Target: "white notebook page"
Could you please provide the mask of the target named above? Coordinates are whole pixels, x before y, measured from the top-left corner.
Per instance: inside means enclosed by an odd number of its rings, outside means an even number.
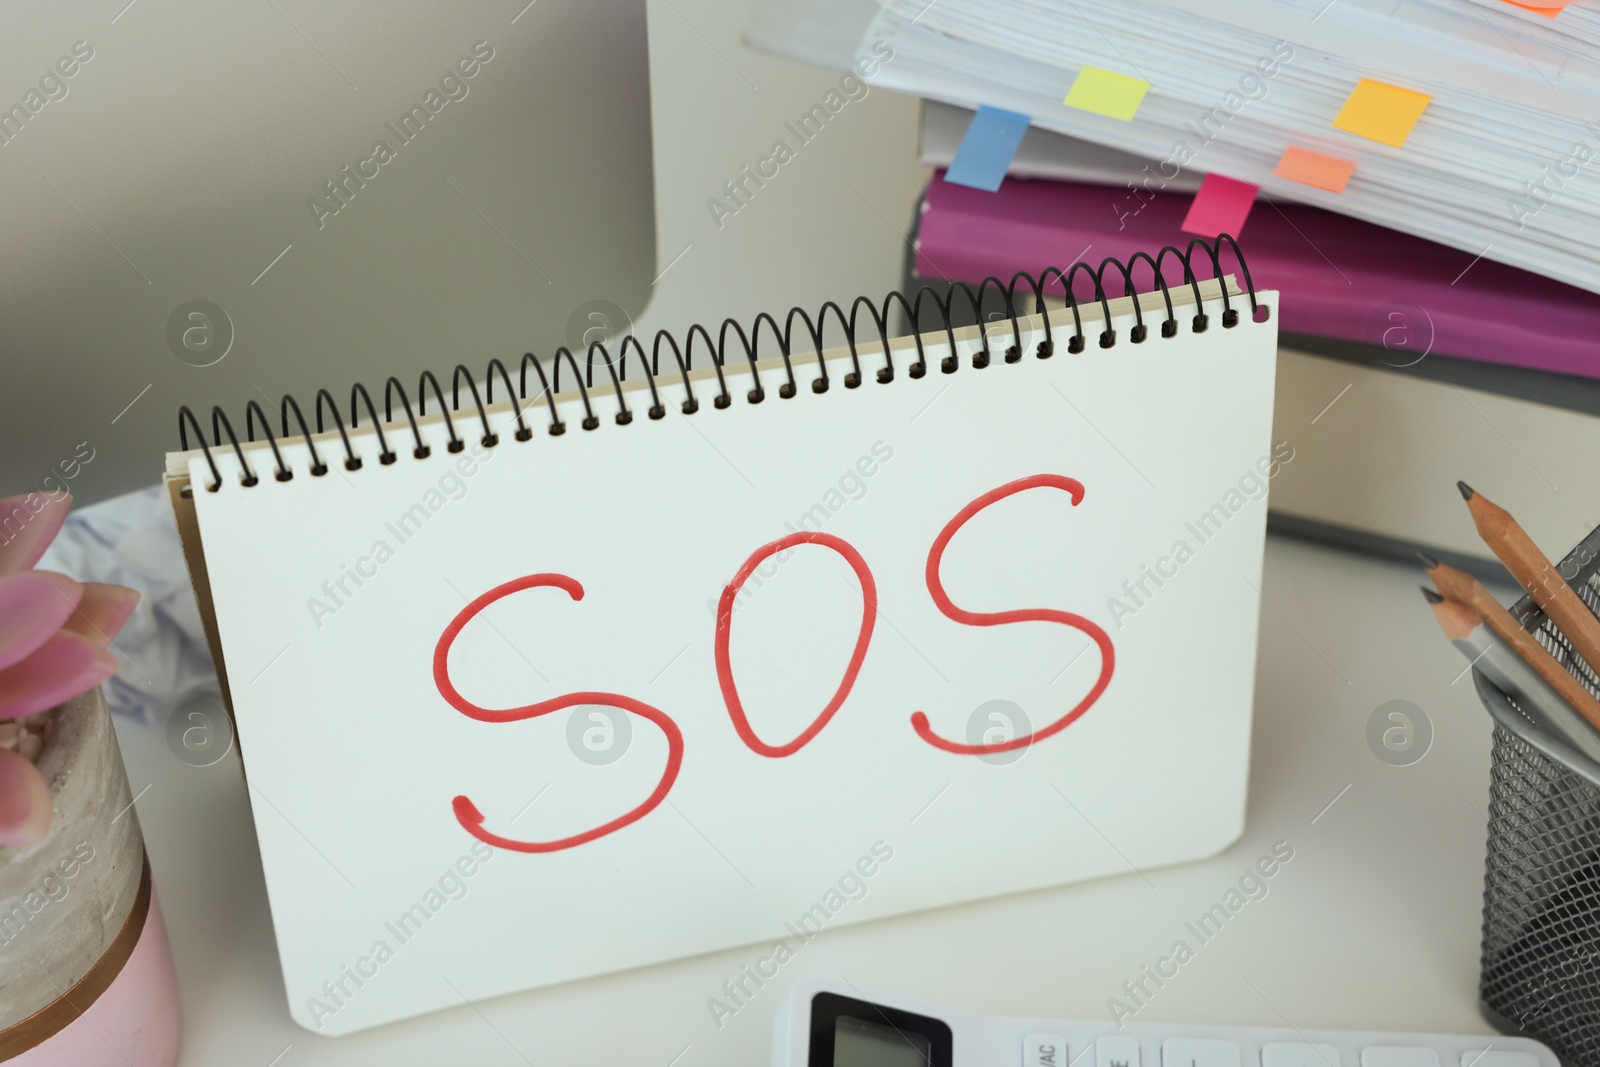
[[[397,461],[385,466],[370,430],[351,435],[363,469],[346,472],[337,434],[318,439],[329,473],[315,478],[302,438],[279,442],[293,480],[278,483],[264,442],[245,448],[261,483],[244,488],[232,448],[214,449],[221,488],[197,452],[189,467],[291,1010],[307,1028],[333,1035],[485,997],[740,944],[757,944],[773,973],[816,929],[1196,857],[1221,849],[1242,830],[1267,479],[1286,456],[1270,439],[1276,318],[1224,329],[1214,296],[1206,333],[1191,334],[1187,290],[1175,291],[1179,336],[1159,337],[1159,297],[1143,299],[1152,337],[1129,344],[1130,305],[1114,303],[1117,345],[1099,349],[1100,309],[1085,308],[1086,351],[1068,353],[1071,313],[1055,314],[1055,355],[1034,359],[1039,323],[1025,318],[1024,359],[1004,364],[1010,324],[989,326],[993,362],[942,373],[943,333],[927,335],[928,375],[911,378],[912,342],[897,342],[893,382],[874,381],[883,354],[863,343],[864,384],[847,390],[848,351],[829,354],[830,390],[812,393],[816,356],[795,354],[798,396],[780,400],[781,367],[763,366],[764,403],[748,404],[749,368],[726,367],[731,406],[715,409],[716,379],[695,378],[700,411],[684,416],[677,369],[656,378],[667,416],[651,421],[643,380],[627,383],[633,423],[616,426],[617,397],[601,373],[589,394],[600,427],[585,432],[576,395],[557,401],[567,432],[551,437],[544,400],[522,403],[532,440],[519,443],[509,409],[492,408],[493,449],[471,407],[454,417],[467,449],[453,456],[436,416],[420,426],[433,454],[419,461],[404,421],[386,431]],[[730,611],[719,670],[718,602],[745,562],[787,536],[797,543],[753,562]],[[569,694],[597,694],[519,721],[489,721],[497,710],[561,703]],[[1047,732],[1050,736],[1004,753],[949,751]],[[831,700],[838,708],[819,730],[805,731]],[[935,575],[928,557],[946,531]]]

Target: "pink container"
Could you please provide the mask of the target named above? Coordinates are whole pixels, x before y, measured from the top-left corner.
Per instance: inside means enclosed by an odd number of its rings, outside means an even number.
[[[121,756],[100,691],[95,689],[57,708],[48,742],[36,762],[51,791],[52,823],[48,840],[30,847],[0,848],[0,1062],[30,1067],[175,1067],[179,1051],[180,1027],[175,970]]]
[[[176,977],[167,933],[158,902],[152,892],[147,913],[132,953],[106,990],[90,1003],[86,1011],[52,1037],[5,1062],[10,1067],[173,1067],[177,1062],[180,1044],[180,1015],[176,992]]]

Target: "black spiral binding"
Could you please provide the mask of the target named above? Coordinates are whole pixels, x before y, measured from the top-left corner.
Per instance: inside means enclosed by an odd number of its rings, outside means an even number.
[[[1020,284],[1032,292],[1036,315],[1045,312],[1044,293],[1053,279],[1061,284],[1075,326],[1066,351],[1080,354],[1086,346],[1080,303],[1073,290],[1080,272],[1093,282],[1094,294],[1086,303],[1101,305],[1100,348],[1116,345],[1104,277],[1112,267],[1121,276],[1125,297],[1135,297],[1133,271],[1141,262],[1148,265],[1167,307],[1159,336],[1170,339],[1180,331],[1164,269],[1170,256],[1183,266],[1183,282],[1192,288],[1195,305],[1190,332],[1203,333],[1209,326],[1193,264],[1197,247],[1219,280],[1223,277],[1218,255],[1224,245],[1232,250],[1245,284],[1253,321],[1264,322],[1268,309],[1260,305],[1241,250],[1232,235],[1220,234],[1214,244],[1196,237],[1182,250],[1169,244],[1153,257],[1139,251],[1125,262],[1107,257],[1096,269],[1081,261],[1066,270],[1048,267],[1037,278],[1019,271],[1008,284],[990,275],[974,290],[963,282],[953,283],[948,297],[925,285],[910,301],[899,290],[888,293],[879,307],[863,295],[853,303],[848,318],[836,302],[824,302],[815,320],[802,307],[789,310],[782,331],[770,313],[758,314],[748,334],[735,319],[724,320],[715,343],[704,325],[692,325],[683,348],[667,330],[657,332],[648,361],[641,343],[631,335],[622,340],[615,362],[603,341],[590,344],[582,374],[571,350],[561,346],[552,359],[552,376],[533,353],[523,355],[514,392],[506,366],[496,357],[487,364],[483,397],[469,368],[459,363],[453,370],[448,408],[438,378],[427,370],[420,376],[415,414],[404,386],[393,376],[384,384],[384,418],[380,423],[371,394],[359,382],[351,389],[349,429],[357,429],[363,406],[378,436],[380,464],[397,461],[383,428],[393,420],[396,394],[414,439],[413,458],[424,459],[431,454],[418,429],[417,416],[424,415],[430,387],[443,416],[452,454],[465,448],[451,413],[461,413],[461,385],[465,380],[482,430],[481,444],[493,448],[500,440],[490,427],[486,405],[493,404],[496,375],[509,395],[517,427],[514,438],[523,443],[534,437],[523,416],[531,367],[549,415],[548,434],[561,435],[568,429],[556,407],[563,359],[577,380],[585,431],[600,425],[589,399],[598,352],[620,407],[614,422],[624,426],[635,419],[623,393],[629,347],[636,351],[647,378],[651,403],[645,414],[651,421],[665,417],[658,381],[663,346],[670,348],[684,391],[681,412],[693,415],[701,407],[690,382],[697,336],[709,350],[719,389],[712,406],[723,410],[733,403],[723,371],[730,350],[730,330],[748,362],[752,383],[745,400],[758,405],[766,396],[757,365],[764,325],[782,357],[785,379],[776,392],[781,399],[792,399],[799,392],[792,358],[795,322],[799,319],[815,355],[819,376],[811,381],[812,393],[826,393],[831,383],[823,351],[823,335],[831,311],[849,346],[852,368],[842,379],[846,389],[858,388],[864,379],[857,347],[858,317],[864,308],[883,347],[884,364],[874,375],[879,384],[891,383],[896,373],[888,335],[890,310],[897,304],[910,320],[918,358],[906,371],[914,379],[927,374],[921,325],[924,302],[931,300],[953,353],[941,360],[940,371],[948,375],[959,369],[952,310],[960,294],[981,330],[970,364],[977,370],[990,366],[990,327],[1004,330],[1004,323],[983,320],[983,300],[991,288],[1004,299],[1010,342],[1003,355],[1004,363],[1022,360],[1022,343],[1016,296]],[[212,408],[213,443],[208,445],[193,411],[185,405],[179,410],[180,448],[188,451],[188,429],[192,426],[213,477],[207,491],[218,491],[222,480],[211,449],[221,448],[224,431],[240,463],[246,488],[260,483],[224,410]],[[345,470],[359,470],[364,462],[354,452],[336,400],[326,389],[319,389],[315,407],[316,433],[323,433],[326,407],[343,443]],[[319,477],[329,472],[297,401],[286,394],[280,404],[281,436],[289,437],[291,412],[312,457],[311,475]],[[254,442],[257,419],[272,450],[277,482],[293,480],[264,409],[253,399],[246,407],[246,442]],[[1044,339],[1035,347],[1035,358],[1048,359],[1055,350],[1048,314],[1043,316]],[[1142,344],[1149,334],[1136,299],[1130,343]],[[1240,319],[1223,284],[1221,324],[1233,329]]]

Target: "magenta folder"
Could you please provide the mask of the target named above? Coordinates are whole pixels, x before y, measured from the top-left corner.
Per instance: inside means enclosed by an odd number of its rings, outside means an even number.
[[[1239,236],[1256,287],[1282,291],[1280,330],[1385,346],[1399,365],[1430,353],[1600,379],[1600,296],[1456,249],[1312,207],[1258,200]],[[1043,267],[1118,257],[1170,244],[1183,248],[1194,236],[1179,230],[1193,198],[1180,192],[1136,195],[1125,188],[1009,177],[996,194],[949,184],[937,173],[927,192],[919,229],[916,268],[920,277],[977,283],[990,274],[1008,280],[1019,269],[1036,275]],[[1141,270],[1134,280],[1139,290],[1149,290],[1153,279]],[[1168,285],[1181,283],[1181,266],[1166,271]],[[1230,257],[1223,270],[1237,272]]]

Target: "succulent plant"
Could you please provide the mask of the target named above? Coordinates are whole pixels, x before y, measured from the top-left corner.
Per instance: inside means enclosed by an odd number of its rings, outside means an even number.
[[[72,503],[67,494],[32,493],[0,500],[0,847],[34,845],[49,837],[52,796],[34,761],[49,738],[50,709],[97,686],[116,673],[118,665],[110,644],[135,608],[140,594],[126,587],[99,583],[81,583],[59,573],[33,569],[60,530]]]

